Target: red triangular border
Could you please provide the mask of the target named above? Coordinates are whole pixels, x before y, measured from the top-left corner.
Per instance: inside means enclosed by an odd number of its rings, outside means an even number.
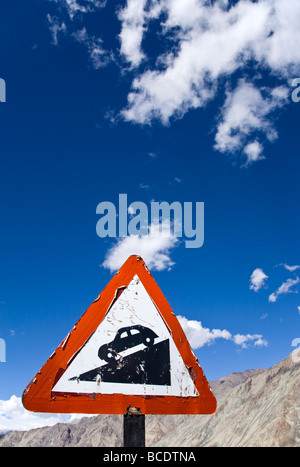
[[[166,299],[140,256],[130,256],[97,298],[91,305],[22,393],[22,400],[24,407],[28,410],[36,412],[61,413],[112,414],[124,414],[128,407],[138,407],[143,414],[210,414],[216,412],[216,400],[212,392],[196,357],[192,351],[185,335],[178,321]],[[122,288],[127,287],[137,273],[147,292],[155,304],[166,324],[171,331],[173,340],[179,352],[193,379],[195,386],[199,393],[199,397],[157,396],[126,395],[120,394],[77,394],[55,395],[51,393],[52,388],[81,348],[100,324],[109,309],[117,298]]]

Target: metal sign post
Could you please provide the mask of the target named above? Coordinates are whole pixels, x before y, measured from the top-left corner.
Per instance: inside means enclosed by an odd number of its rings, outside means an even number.
[[[129,407],[124,415],[123,428],[124,447],[145,447],[145,415],[141,413],[140,409],[133,407]]]

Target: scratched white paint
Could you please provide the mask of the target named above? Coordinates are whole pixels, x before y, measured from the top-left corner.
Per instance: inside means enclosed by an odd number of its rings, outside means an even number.
[[[71,363],[54,387],[52,392],[75,393],[94,393],[109,394],[118,393],[128,395],[165,395],[186,397],[199,395],[179,352],[163,319],[137,275],[136,275],[111,308],[99,326]],[[171,385],[136,384],[132,383],[114,383],[101,381],[91,381],[69,380],[74,377],[108,363],[98,357],[98,349],[104,344],[110,343],[115,337],[121,327],[139,325],[152,329],[158,336],[155,340],[155,345],[169,338],[170,353]],[[144,343],[119,353],[124,357],[136,352],[145,348]]]

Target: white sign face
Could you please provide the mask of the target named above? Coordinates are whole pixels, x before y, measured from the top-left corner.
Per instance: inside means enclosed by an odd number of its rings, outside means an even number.
[[[191,396],[195,397],[199,395],[186,366],[161,315],[137,275],[136,275],[108,311],[105,317],[96,330],[75,356],[66,370],[53,387],[52,393],[109,394],[175,396],[186,397]]]

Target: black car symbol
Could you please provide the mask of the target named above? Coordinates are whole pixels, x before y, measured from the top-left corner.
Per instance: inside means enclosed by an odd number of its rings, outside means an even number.
[[[159,336],[150,329],[140,325],[135,325],[133,326],[120,328],[117,333],[113,341],[107,344],[102,345],[99,349],[98,354],[99,358],[108,362],[117,360],[119,356],[119,352],[126,350],[126,349],[134,347],[140,344],[143,344],[149,347],[154,344],[154,339]]]

